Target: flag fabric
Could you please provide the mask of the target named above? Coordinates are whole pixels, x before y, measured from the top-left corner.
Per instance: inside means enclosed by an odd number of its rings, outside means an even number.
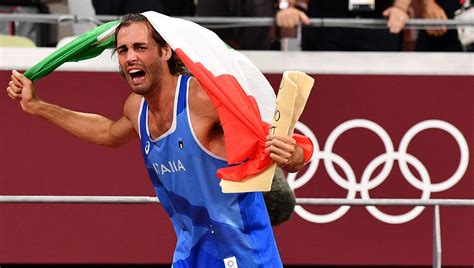
[[[177,54],[206,92],[217,110],[224,132],[226,151],[226,157],[229,167],[218,170],[217,176],[222,179],[240,181],[248,177],[259,173],[271,164],[271,158],[264,152],[266,139],[275,108],[276,97],[272,87],[264,76],[251,61],[242,54],[229,47],[213,32],[190,21],[166,16],[156,12],[149,11],[142,13],[157,31]],[[63,63],[69,61],[76,61],[99,55],[101,51],[114,44],[114,33],[118,22],[114,21],[100,26],[74,40],[69,44],[54,53],[25,73],[26,77],[39,79],[42,75],[46,75]],[[303,145],[306,160],[310,159],[312,152],[311,140],[299,138],[299,142]]]
[[[105,39],[98,41],[97,37],[107,30],[118,25],[119,21],[112,21],[101,25],[79,36],[55,51],[50,55],[26,71],[24,75],[32,81],[35,81],[52,72],[61,65],[66,62],[75,62],[92,58],[98,56],[107,48],[113,48],[115,45],[115,40],[112,38]]]

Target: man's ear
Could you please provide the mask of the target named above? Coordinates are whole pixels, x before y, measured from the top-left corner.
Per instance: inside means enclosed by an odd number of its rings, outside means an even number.
[[[166,47],[162,47],[162,53],[163,57],[165,60],[169,60],[171,58],[172,54],[172,48],[171,50],[170,46],[164,46]]]

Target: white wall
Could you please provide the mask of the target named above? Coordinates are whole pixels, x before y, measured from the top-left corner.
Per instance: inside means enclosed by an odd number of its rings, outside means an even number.
[[[474,75],[474,53],[436,53],[372,52],[310,52],[252,51],[242,51],[263,73],[281,73],[287,70],[297,70],[315,74],[393,74],[416,75]],[[29,68],[54,51],[54,48],[0,48],[0,70],[7,70],[16,69],[23,70]],[[59,70],[102,71],[118,71],[118,66],[115,56],[111,56],[111,51],[106,51],[97,58],[77,63],[65,63]]]

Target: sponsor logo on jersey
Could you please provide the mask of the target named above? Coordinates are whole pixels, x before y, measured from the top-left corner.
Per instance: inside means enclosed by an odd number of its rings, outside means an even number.
[[[147,141],[144,149],[146,154],[148,155],[150,148],[150,143],[151,142]]]

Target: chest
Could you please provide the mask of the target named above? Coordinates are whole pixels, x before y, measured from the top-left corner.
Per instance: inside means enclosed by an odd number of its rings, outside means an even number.
[[[148,127],[150,135],[152,139],[156,139],[160,137],[168,131],[170,130],[173,124],[174,117],[173,116],[173,109],[168,109],[170,110],[166,110],[159,112],[161,113],[148,113]]]
[[[225,158],[225,150],[223,130],[219,123],[209,119],[209,117],[203,116],[199,113],[194,112],[190,109],[189,114],[185,111],[175,116],[173,113],[173,109],[169,109],[169,111],[164,111],[155,114],[148,112],[148,128],[151,139],[155,140],[168,133],[172,133],[179,136],[184,133],[174,133],[177,132],[189,132],[192,138],[210,152],[218,156]]]

